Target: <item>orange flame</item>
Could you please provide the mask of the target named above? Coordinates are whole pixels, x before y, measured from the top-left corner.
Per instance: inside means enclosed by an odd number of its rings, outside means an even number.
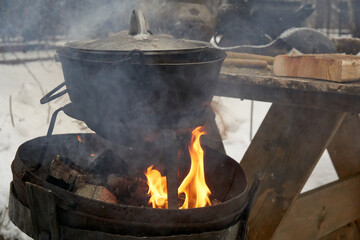
[[[82,140],[82,139],[80,135],[77,135],[77,139],[81,144]]]
[[[212,193],[205,182],[204,165],[204,150],[201,148],[200,137],[206,133],[203,127],[197,127],[192,133],[192,137],[189,146],[189,151],[191,159],[191,165],[190,170],[178,189],[178,195],[185,194],[185,200],[180,209],[195,208],[208,206],[212,205],[208,196]],[[148,180],[149,192],[150,198],[149,203],[151,203],[153,208],[167,208],[167,192],[166,177],[161,175],[160,171],[153,170],[151,165],[147,170],[145,174]]]
[[[183,206],[180,207],[180,209],[193,208],[203,207],[211,205],[210,199],[208,197],[211,193],[205,181],[204,166],[204,152],[201,146],[200,139],[201,136],[206,134],[204,127],[198,127],[192,131],[192,136],[191,141],[189,145],[189,151],[191,159],[191,166],[190,170],[188,174],[183,181],[178,189],[178,194],[184,193],[186,197]]]
[[[153,168],[153,165],[146,169],[147,170],[145,174],[147,178],[147,183],[149,187],[149,189],[148,193],[150,196],[149,203],[151,203],[153,208],[168,208],[167,191],[166,177],[161,176],[161,173]]]

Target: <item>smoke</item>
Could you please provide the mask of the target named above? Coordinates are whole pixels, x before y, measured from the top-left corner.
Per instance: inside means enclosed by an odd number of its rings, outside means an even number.
[[[75,11],[75,15],[72,11],[67,12],[67,16],[64,20],[64,25],[68,27],[68,31],[66,34],[69,39],[81,39],[101,37],[106,37],[110,34],[123,30],[128,29],[131,10],[139,8],[140,1],[136,0],[125,0],[121,1],[97,1],[86,8]]]
[[[64,36],[69,40],[76,40],[106,37],[114,33],[124,30],[129,29],[129,17],[132,9],[142,9],[150,22],[150,29],[155,33],[167,33],[179,38],[209,40],[213,33],[216,15],[220,0],[206,1],[205,4],[194,1],[194,2],[155,0],[108,0],[104,1],[90,0],[79,0],[75,1],[69,0],[0,0],[0,37],[5,41],[12,41],[15,37],[25,41],[34,40],[52,40],[59,36]]]
[[[99,1],[95,0],[79,0],[75,1],[69,0],[0,0],[0,36],[3,41],[11,41],[15,38],[25,41],[34,40],[51,40],[58,36],[65,36],[70,40],[103,37],[113,32],[117,32],[128,28],[130,12],[134,9],[139,8],[141,4],[145,0],[124,0],[120,1],[114,0]],[[145,1],[151,4],[153,8],[157,8],[154,0]]]

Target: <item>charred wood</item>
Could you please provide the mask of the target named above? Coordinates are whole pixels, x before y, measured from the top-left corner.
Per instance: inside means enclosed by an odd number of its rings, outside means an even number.
[[[62,160],[61,156],[57,155],[55,159],[51,163],[48,176],[47,181],[55,183],[59,186],[71,191],[71,190],[75,190],[82,187],[87,183],[95,184],[101,181],[96,177],[87,172],[76,165],[67,158],[65,164],[65,160]]]
[[[114,174],[110,174],[107,179],[107,186],[114,194],[118,198],[119,203],[137,206],[148,206],[148,195],[147,197],[148,188],[147,184],[145,180],[139,177],[129,176],[119,176]]]
[[[119,163],[115,164],[116,158],[111,151],[107,151],[96,160],[92,166],[91,173],[80,167],[67,158],[63,159],[58,154],[51,164],[48,175],[46,180],[51,183],[57,186],[72,192],[80,196],[92,199],[116,204],[118,203],[136,206],[147,206],[148,202],[148,198],[147,194],[148,188],[146,180],[139,177],[124,175],[127,170],[127,166],[124,161],[119,161]],[[107,173],[117,171],[123,173],[118,175]],[[113,163],[115,165],[114,169],[110,169],[110,166],[105,166]]]

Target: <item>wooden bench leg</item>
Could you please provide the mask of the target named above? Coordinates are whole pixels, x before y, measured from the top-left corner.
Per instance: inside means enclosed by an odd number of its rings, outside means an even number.
[[[279,225],[272,239],[275,240],[314,240],[319,239],[335,240],[345,239],[347,240],[354,239],[349,236],[354,236],[354,229],[345,228],[344,226],[360,217],[360,188],[360,173],[349,178],[333,182],[307,192],[300,195]],[[345,236],[349,238],[333,238],[336,236]],[[326,235],[328,238],[322,238]],[[342,229],[337,231],[337,229]]]
[[[323,110],[273,104],[240,163],[244,169],[248,177],[250,184],[257,175],[260,176],[261,181],[249,220],[249,240],[264,240],[271,239],[281,220],[294,202],[326,147],[337,130],[346,114],[338,112],[331,112]]]
[[[358,229],[356,225],[353,224],[355,223],[351,223],[347,225],[327,235],[322,238],[319,239],[322,240],[356,240],[360,239],[360,237]]]
[[[328,147],[328,151],[337,173],[340,179],[344,179],[353,175],[360,172],[360,120],[359,115],[355,114],[348,114],[344,120],[338,131],[331,142]],[[359,227],[360,219],[344,227],[336,232],[332,233],[328,236],[323,238],[323,240],[337,239],[333,237],[340,236],[347,236],[347,238],[339,238],[342,239],[353,239],[359,240],[360,236]]]

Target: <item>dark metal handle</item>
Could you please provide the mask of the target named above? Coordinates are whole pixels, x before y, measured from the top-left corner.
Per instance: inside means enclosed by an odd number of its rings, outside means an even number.
[[[55,94],[58,90],[64,86],[65,86],[65,82],[63,82],[48,93],[40,99],[40,103],[43,104],[47,103],[67,93],[68,91],[68,89],[66,89],[56,94]]]

